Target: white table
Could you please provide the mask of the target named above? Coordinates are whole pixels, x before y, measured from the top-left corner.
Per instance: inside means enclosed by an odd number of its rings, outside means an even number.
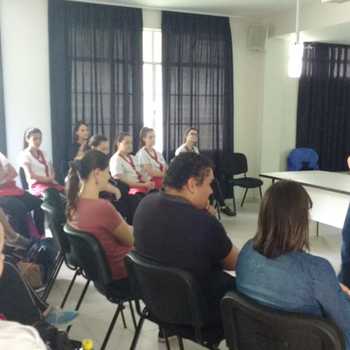
[[[311,219],[317,222],[325,224],[342,229],[350,201],[350,174],[346,173],[341,173],[321,171],[299,171],[295,172],[280,172],[264,173],[260,174],[261,177],[268,178],[274,182],[277,180],[290,180],[295,181],[303,185],[309,194],[313,202],[313,207],[311,211]]]

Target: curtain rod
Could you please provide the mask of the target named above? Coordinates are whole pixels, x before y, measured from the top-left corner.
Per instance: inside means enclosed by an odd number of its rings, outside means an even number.
[[[253,19],[258,20],[258,17],[252,16],[251,17],[247,16],[237,16],[224,14],[210,13],[198,11],[190,11],[174,9],[167,9],[158,7],[144,6],[140,6],[121,3],[117,2],[113,2],[106,0],[98,1],[100,0],[66,0],[64,1],[78,2],[82,2],[96,4],[125,7],[136,8],[147,10],[161,11],[176,12],[190,14],[206,15],[213,16],[224,17],[240,19],[246,19],[244,20]]]

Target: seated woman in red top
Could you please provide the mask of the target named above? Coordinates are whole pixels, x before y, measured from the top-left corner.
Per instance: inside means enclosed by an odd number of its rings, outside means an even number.
[[[110,202],[99,198],[99,193],[106,190],[110,176],[108,167],[109,165],[108,157],[100,151],[90,150],[83,157],[72,162],[70,168],[66,185],[67,206],[66,211],[69,224],[75,228],[93,235],[98,240],[105,251],[112,273],[112,278],[118,281],[118,290],[122,286],[128,289],[127,273],[124,266],[124,256],[132,249],[133,243],[133,228],[126,223]]]
[[[64,192],[64,187],[56,182],[54,169],[45,152],[40,148],[42,141],[42,133],[40,129],[36,128],[30,128],[25,131],[24,138],[24,149],[21,155],[21,165],[24,169],[30,192],[34,195],[40,197],[44,191],[50,188],[53,188],[61,192]]]

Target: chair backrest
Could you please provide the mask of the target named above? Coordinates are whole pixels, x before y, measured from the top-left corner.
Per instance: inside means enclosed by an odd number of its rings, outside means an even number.
[[[224,155],[223,160],[223,171],[226,176],[232,176],[247,173],[248,169],[248,165],[246,156],[242,153],[234,153],[230,154]]]
[[[318,318],[301,314],[278,311],[258,304],[252,300],[233,291],[226,294],[223,299],[221,304],[225,335],[227,344],[230,350],[280,350],[284,349],[293,350],[344,350],[345,346],[344,339],[341,333],[334,323],[321,318]]]
[[[66,223],[64,230],[68,237],[72,253],[76,260],[78,265],[83,271],[86,277],[101,287],[105,286],[106,288],[112,281],[112,276],[110,268],[104,251],[98,240],[91,234],[75,229]]]
[[[52,233],[53,237],[58,244],[65,256],[70,253],[70,246],[69,241],[67,236],[63,230],[63,227],[66,221],[65,208],[64,202],[62,197],[59,192],[54,189],[47,189],[43,195],[43,202],[41,206],[43,210],[47,213],[48,220],[50,229]]]
[[[319,157],[316,151],[310,148],[296,148],[289,153],[287,161],[287,167],[288,171],[311,170],[315,170],[319,169],[318,163],[319,159]]]
[[[125,258],[125,263],[128,273],[129,279],[135,299],[142,299],[152,316],[162,323],[186,325],[192,326],[199,329],[203,324],[201,311],[203,303],[198,287],[190,273],[179,269],[164,266],[142,256],[133,250]]]
[[[29,186],[26,178],[25,172],[23,167],[20,167],[19,170],[19,175],[22,187],[24,190],[28,190]]]

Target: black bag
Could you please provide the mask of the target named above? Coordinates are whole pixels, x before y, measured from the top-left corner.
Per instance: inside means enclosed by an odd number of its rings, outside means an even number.
[[[59,249],[54,239],[50,238],[46,238],[35,242],[28,250],[26,256],[26,261],[31,262],[38,264],[42,267],[43,273],[43,279],[44,283],[46,283],[53,270],[55,266],[55,263],[58,257],[59,253]]]
[[[33,326],[37,329],[38,333],[39,331],[40,336],[50,350],[75,350],[81,348],[81,344],[82,343],[70,340],[65,332],[59,330],[45,321],[40,321]]]

